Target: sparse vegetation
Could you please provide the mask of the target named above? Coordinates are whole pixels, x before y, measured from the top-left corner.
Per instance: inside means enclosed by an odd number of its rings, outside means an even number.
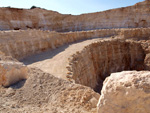
[[[33,6],[29,9],[34,9],[38,7],[35,6]]]

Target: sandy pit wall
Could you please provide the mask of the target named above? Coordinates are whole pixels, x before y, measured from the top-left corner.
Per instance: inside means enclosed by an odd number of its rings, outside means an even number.
[[[127,41],[120,39],[106,39],[108,40],[99,41],[91,44],[87,46],[82,50],[73,55],[70,59],[70,64],[68,67],[68,71],[69,71],[67,76],[69,80],[82,85],[88,86],[96,90],[99,90],[102,85],[104,79],[112,73],[115,72],[119,72],[125,70],[143,70],[144,68],[144,60],[145,56],[144,51],[140,43],[138,43],[134,41]]]
[[[104,30],[100,30],[86,31],[76,32],[60,33],[47,31],[35,30],[28,30],[10,31],[0,31],[0,50],[8,56],[11,56],[17,59],[21,59],[26,57],[27,56],[44,51],[48,49],[54,49],[63,45],[69,43],[85,39],[91,38],[102,37],[106,37],[118,34],[119,29],[114,29],[110,30],[106,29]]]
[[[132,38],[137,36],[142,38],[147,37],[149,37],[150,33],[150,28],[148,28],[142,29],[138,28],[136,29],[110,29],[94,30],[88,31],[72,32],[62,33],[46,31],[36,30],[23,30],[13,31],[15,30],[9,31],[0,31],[0,50],[4,53],[9,56],[11,56],[17,59],[22,59],[30,55],[31,55],[44,51],[48,49],[54,49],[63,45],[73,42],[90,38],[103,37],[108,37],[122,34],[121,35],[126,38]],[[132,34],[133,32],[133,36]]]

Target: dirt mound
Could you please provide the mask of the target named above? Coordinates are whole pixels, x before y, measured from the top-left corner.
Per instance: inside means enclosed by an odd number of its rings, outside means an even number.
[[[10,112],[8,111],[15,112],[23,112],[25,111],[37,113],[42,112],[63,113],[61,112],[69,113],[67,112],[80,113],[87,113],[96,112],[96,105],[100,96],[91,89],[87,87],[76,84],[73,84],[69,82],[55,77],[49,74],[43,72],[38,69],[31,69],[30,71],[30,75],[29,79],[27,79],[22,88],[18,89],[17,90],[18,86],[19,85],[24,83],[19,83],[10,87],[11,88],[6,89],[2,89],[0,90],[4,92],[2,96],[0,96],[1,100],[2,100],[0,103],[6,104],[4,101],[8,102],[7,106],[0,106],[1,112]]]

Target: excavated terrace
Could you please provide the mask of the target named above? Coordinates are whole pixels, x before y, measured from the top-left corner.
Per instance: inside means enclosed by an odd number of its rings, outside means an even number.
[[[101,113],[101,110],[107,111],[111,111],[117,106],[116,111],[119,112],[118,108],[123,109],[129,113],[131,113],[130,110],[136,111],[140,107],[134,106],[136,102],[132,99],[136,93],[132,91],[136,89],[137,93],[143,90],[140,94],[142,99],[140,105],[144,106],[141,110],[149,110],[148,103],[145,108],[145,100],[149,99],[149,83],[150,59],[150,32],[149,11],[150,1],[147,0],[128,7],[109,10],[108,11],[79,15],[64,15],[59,13],[38,8],[28,10],[12,8],[0,8],[0,11],[3,16],[0,17],[1,22],[0,29],[4,31],[0,31],[0,101],[0,110],[4,113],[10,112],[14,113],[21,112],[41,113],[45,112],[60,113]],[[125,76],[126,80],[124,82],[124,74],[117,78],[115,74],[113,76],[109,77],[111,73],[120,72],[126,70],[136,70],[142,72],[129,72],[131,80],[130,81],[128,76]],[[115,100],[111,103],[115,96],[119,97],[117,103]],[[131,100],[133,107],[126,107]],[[125,95],[124,101],[120,101],[124,93]],[[133,99],[138,100],[139,96]],[[99,96],[101,92],[103,96]],[[148,70],[147,72],[142,71],[144,70]],[[131,99],[129,95],[133,96]],[[118,107],[121,103],[122,106]],[[121,96],[118,96],[120,92]],[[114,83],[111,81],[115,80]],[[134,75],[139,75],[138,77]]]
[[[80,84],[91,87],[91,88],[100,93],[102,86],[103,80],[112,73],[115,72],[119,72],[125,70],[144,70],[144,64],[145,54],[141,44],[134,41],[126,41],[122,39],[113,39],[107,38],[109,39],[95,38],[97,39],[86,40],[66,45],[51,51],[42,52],[42,53],[35,55],[29,57],[22,60],[22,61],[30,67],[35,67],[40,69],[44,72],[49,73],[59,78],[61,78]]]

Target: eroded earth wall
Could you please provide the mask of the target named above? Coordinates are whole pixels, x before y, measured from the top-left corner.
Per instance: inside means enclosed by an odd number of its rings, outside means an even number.
[[[29,55],[30,55],[47,50],[48,49],[55,49],[55,48],[63,45],[69,43],[84,39],[91,38],[102,37],[106,37],[118,34],[118,32],[121,30],[117,29],[113,29],[111,30],[105,29],[103,30],[84,31],[78,32],[60,33],[47,31],[35,30],[29,30],[11,31],[0,31],[0,50],[4,53],[9,56],[11,56],[17,59],[21,59]]]
[[[142,39],[143,38],[149,38],[150,32],[150,28],[140,29],[142,28],[139,28],[135,29],[108,29],[96,30],[86,31],[74,32],[62,33],[46,31],[36,30],[27,30],[9,31],[0,31],[0,50],[7,56],[11,56],[17,59],[21,59],[27,56],[40,52],[44,51],[48,49],[54,49],[65,44],[73,42],[90,38],[105,37],[115,36],[118,35],[118,37],[126,38],[126,39],[130,38],[134,38],[139,37]]]
[[[149,10],[150,5],[150,1],[145,1],[136,4],[132,6],[121,8],[109,10],[101,12],[93,13],[78,15],[66,15],[58,13],[59,12],[50,11],[43,9],[38,8],[30,9],[26,9],[6,8],[0,8],[0,30],[10,30],[26,29],[31,28],[31,29],[35,28],[36,29],[60,31],[62,32],[71,31],[91,30],[95,29],[110,28],[129,28],[146,27],[150,27],[150,8]]]
[[[144,69],[144,64],[145,54],[141,44],[133,41],[127,41],[120,39],[108,39],[106,40],[95,42],[94,43],[87,46],[82,50],[73,55],[71,59],[70,60],[70,67],[67,69],[71,72],[67,75],[68,79],[72,80],[76,83],[82,84],[90,87],[96,90],[101,85],[99,84],[100,82],[102,87],[102,81],[112,73],[115,72],[119,72],[123,70],[140,70]]]
[[[146,55],[145,58],[144,62],[145,66],[146,71],[147,70],[150,70],[150,40],[144,40],[140,41],[140,42]]]

